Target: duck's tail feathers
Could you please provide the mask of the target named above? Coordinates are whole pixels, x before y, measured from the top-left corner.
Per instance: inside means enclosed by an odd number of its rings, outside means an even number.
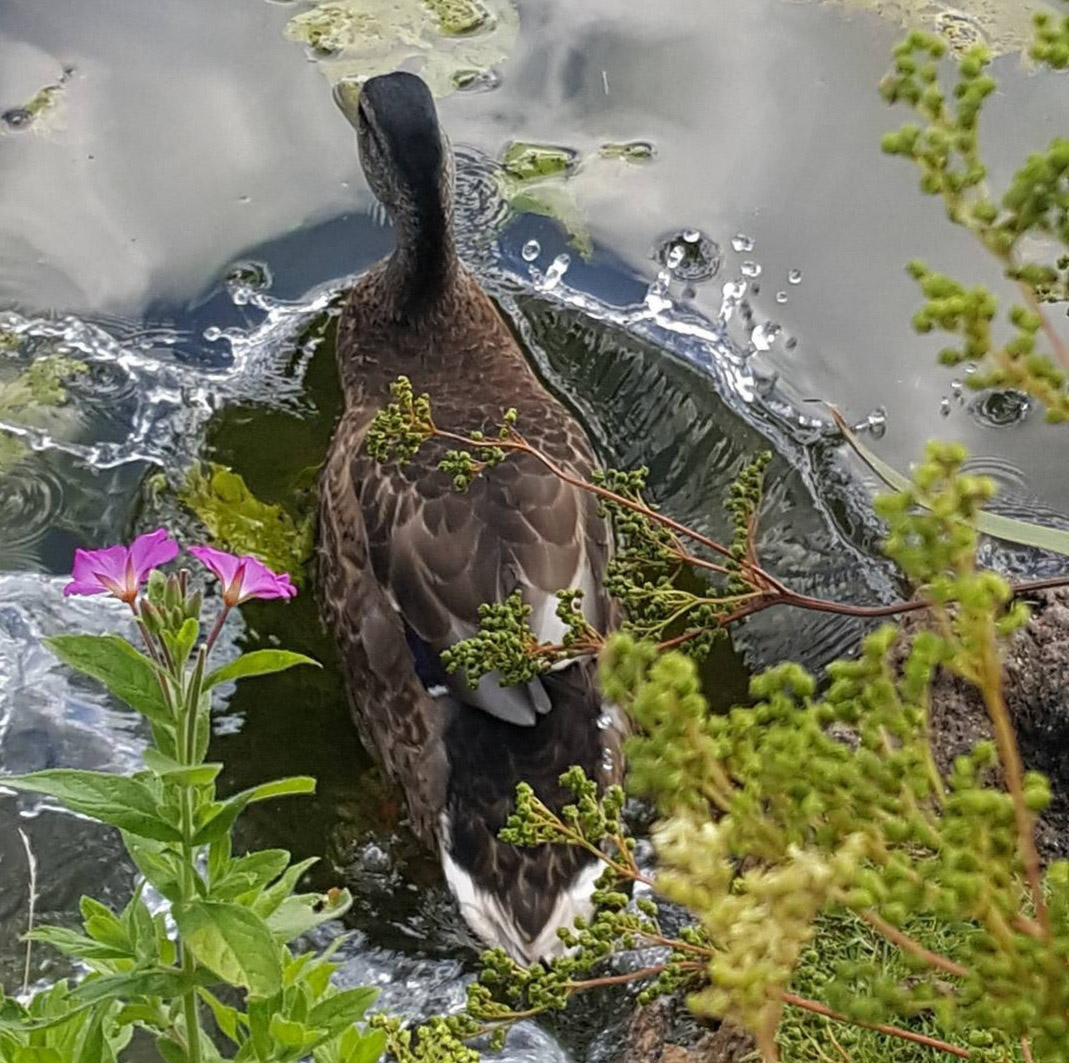
[[[512,958],[526,966],[564,954],[566,948],[558,933],[560,928],[572,928],[577,918],[589,919],[593,912],[592,894],[602,869],[600,862],[591,857],[577,868],[571,879],[551,892],[534,890],[534,884],[526,882],[529,876],[523,874],[513,888],[497,891],[479,886],[472,874],[462,869],[443,846],[441,851],[443,871],[466,924],[483,943],[504,948]]]

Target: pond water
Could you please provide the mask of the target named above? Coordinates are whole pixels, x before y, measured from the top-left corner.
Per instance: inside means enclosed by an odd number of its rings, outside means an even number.
[[[96,601],[66,604],[59,597],[74,547],[113,543],[162,518],[203,537],[172,491],[198,456],[236,468],[257,497],[300,517],[339,406],[331,349],[331,304],[348,279],[386,252],[391,242],[360,175],[351,131],[330,100],[331,78],[406,63],[447,87],[456,71],[491,66],[439,102],[443,122],[458,150],[458,214],[464,253],[509,315],[543,374],[583,415],[608,462],[649,465],[656,496],[675,516],[722,535],[724,488],[756,448],[775,448],[761,545],[768,566],[797,588],[859,602],[888,601],[899,587],[880,555],[866,481],[807,397],[833,401],[857,424],[873,417],[872,447],[904,469],[931,435],[961,440],[1003,487],[1008,508],[1047,522],[1069,524],[1065,436],[1008,395],[975,403],[933,359],[938,342],[909,330],[919,296],[901,266],[917,256],[965,280],[998,284],[997,273],[918,191],[908,165],[879,154],[880,134],[898,124],[875,92],[900,27],[863,7],[777,0],[682,0],[642,5],[614,0],[501,0],[494,25],[463,39],[389,35],[341,55],[312,55],[286,28],[312,5],[261,0],[118,0],[79,6],[0,0],[0,334],[0,391],[36,360],[63,355],[81,361],[60,403],[0,410],[0,771],[69,766],[133,770],[145,739],[131,716],[55,666],[38,640],[50,631],[116,629],[122,614]],[[317,884],[349,883],[359,899],[347,922],[345,980],[381,984],[387,1006],[424,1013],[456,1004],[474,965],[433,865],[397,823],[397,809],[351,729],[328,642],[309,587],[291,606],[250,606],[228,635],[236,646],[279,642],[323,659],[326,669],[250,683],[219,704],[212,758],[225,761],[227,789],[294,772],[319,778],[317,797],[257,807],[242,840],[322,857]],[[20,826],[39,860],[39,919],[70,923],[81,891],[119,899],[132,882],[112,834],[33,802],[0,796],[0,984],[18,984],[28,895]],[[1065,82],[1027,70],[1012,50],[995,61],[1001,87],[984,125],[996,184],[1025,153],[1066,130]],[[750,669],[790,655],[818,666],[854,641],[858,628],[819,616],[761,615],[708,665],[719,705],[743,698]],[[578,1024],[518,1031],[504,1053],[509,1060],[613,1060],[617,1035]],[[582,161],[566,179],[536,184],[510,207],[497,160],[512,140],[562,146]],[[999,561],[1016,572],[1048,573],[1053,563],[1028,551],[1000,551]],[[419,3],[369,3],[385,25],[407,25]],[[673,238],[688,253],[667,280],[657,280]],[[598,153],[605,144],[652,145],[619,158]],[[59,969],[38,949],[34,974],[47,979]]]

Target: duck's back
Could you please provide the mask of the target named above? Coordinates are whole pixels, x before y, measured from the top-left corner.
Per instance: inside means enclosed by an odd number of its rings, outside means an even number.
[[[389,385],[402,373],[431,398],[434,422],[450,432],[494,431],[509,406],[519,410],[518,430],[531,445],[567,473],[588,478],[595,464],[589,441],[571,413],[539,382],[492,303],[462,269],[447,304],[432,322],[418,329],[380,313],[383,273],[375,270],[356,286],[338,323],[339,362],[346,404],[323,476],[321,505],[322,591],[343,652],[357,723],[390,772],[405,788],[412,825],[431,844],[441,844],[446,873],[470,924],[489,941],[519,935],[512,953],[531,959],[548,950],[542,930],[570,920],[570,887],[593,871],[579,850],[523,851],[496,841],[520,781],[527,781],[552,808],[566,802],[557,777],[574,763],[605,783],[620,778],[619,728],[611,710],[602,707],[592,660],[576,661],[550,676],[507,689],[491,674],[474,687],[442,669],[437,655],[478,628],[480,603],[499,602],[518,589],[532,608],[530,622],[540,641],[558,642],[565,627],[556,615],[558,590],[582,589],[584,615],[602,631],[610,618],[602,581],[609,554],[608,530],[593,496],[568,484],[532,455],[510,454],[500,465],[483,471],[463,493],[436,466],[450,446],[432,439],[403,467],[380,465],[366,454],[362,440],[376,412],[389,401]]]

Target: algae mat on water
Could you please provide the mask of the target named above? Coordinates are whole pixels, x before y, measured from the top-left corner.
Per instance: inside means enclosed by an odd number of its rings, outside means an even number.
[[[921,26],[942,34],[953,49],[963,49],[975,43],[985,43],[995,55],[1024,51],[1032,38],[1032,17],[1039,12],[1056,13],[1056,6],[1044,0],[960,0],[954,5],[926,0],[824,0],[829,3],[853,10],[867,10],[907,27]]]
[[[516,40],[519,16],[509,0],[328,0],[293,16],[286,29],[291,38],[309,45],[326,76],[333,82],[345,77],[367,77],[397,69],[414,57],[423,61],[419,72],[437,96],[446,95],[508,57]]]

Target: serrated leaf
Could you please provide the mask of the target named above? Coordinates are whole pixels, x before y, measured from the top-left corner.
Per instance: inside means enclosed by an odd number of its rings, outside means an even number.
[[[271,674],[286,670],[295,666],[305,664],[321,667],[318,661],[299,653],[276,649],[264,649],[250,652],[223,666],[209,674],[204,681],[203,689],[207,690],[220,683],[235,681],[245,678]]]
[[[0,776],[0,785],[53,796],[69,809],[139,836],[161,841],[181,841],[181,834],[175,827],[160,817],[154,796],[143,784],[135,780],[107,773],[58,769],[24,775]]]
[[[246,908],[231,903],[212,901],[196,901],[187,906],[176,908],[174,914],[182,939],[197,960],[228,984],[248,989],[251,994],[258,997],[270,996],[280,990],[282,975],[279,949],[263,920]]]
[[[222,802],[216,803],[209,813],[209,817],[196,831],[193,841],[194,845],[207,844],[216,840],[229,831],[237,817],[248,804],[279,797],[315,793],[316,779],[306,776],[295,776],[259,785],[239,793]]]
[[[141,653],[126,640],[116,635],[61,635],[45,638],[45,643],[59,658],[71,667],[102,682],[115,696],[154,722],[168,725],[172,719],[161,690],[156,667],[148,657]]]

